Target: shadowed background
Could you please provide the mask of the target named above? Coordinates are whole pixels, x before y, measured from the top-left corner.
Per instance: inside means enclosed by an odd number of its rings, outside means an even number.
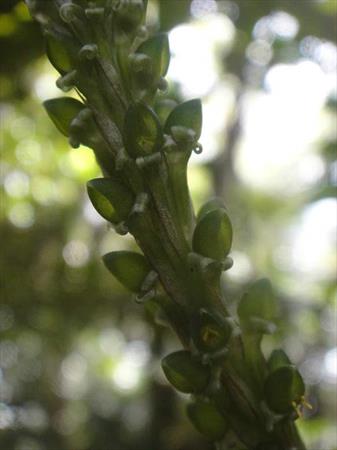
[[[214,447],[191,428],[183,410],[188,397],[176,393],[167,385],[160,368],[160,357],[180,347],[170,330],[157,326],[104,269],[100,256],[106,252],[133,247],[133,239],[120,239],[93,210],[85,194],[85,181],[100,175],[92,153],[88,148],[71,149],[49,120],[40,102],[62,94],[55,86],[57,74],[45,58],[43,37],[21,1],[2,0],[0,5],[1,99],[1,192],[0,415],[0,446],[5,450],[209,450]],[[307,399],[312,406],[297,423],[310,450],[332,450],[336,449],[335,410],[337,363],[336,332],[336,196],[337,172],[336,149],[336,0],[232,0],[162,0],[149,2],[148,25],[154,30],[168,30],[172,55],[168,78],[173,96],[183,99],[202,97],[204,122],[202,138],[203,153],[191,159],[189,180],[196,209],[212,194],[223,196],[234,225],[233,268],[223,277],[223,286],[233,308],[250,280],[263,276],[271,278],[277,292],[282,313],[277,334],[263,339],[266,355],[275,345],[282,345],[299,368],[307,384]]]

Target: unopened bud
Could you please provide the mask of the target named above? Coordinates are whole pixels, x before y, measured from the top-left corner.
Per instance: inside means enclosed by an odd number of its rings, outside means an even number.
[[[190,352],[182,350],[173,353],[165,357],[162,361],[162,368],[168,380],[178,391],[186,393],[198,393],[203,391],[209,382],[210,374],[209,368],[194,358]]]
[[[193,236],[193,250],[198,253],[206,257],[221,261],[227,256],[231,248],[233,231],[232,230],[232,226],[229,218],[225,210],[221,208],[215,209],[209,212],[197,223]]]
[[[198,223],[205,215],[211,211],[218,209],[226,209],[222,198],[218,197],[213,197],[204,204],[203,205],[198,212],[197,217],[197,218]]]
[[[140,291],[143,283],[146,277],[152,268],[142,254],[126,251],[119,251],[117,252],[112,252],[104,255],[103,260],[106,267],[116,278],[124,286],[131,291],[136,293]]]
[[[218,410],[214,404],[205,400],[198,399],[193,403],[188,405],[187,409],[187,413],[191,421],[197,430],[202,434],[208,438],[212,440],[221,440],[227,431],[228,427],[225,419]]]
[[[110,222],[114,223],[118,223],[126,220],[132,208],[134,201],[134,196],[130,190],[122,183],[111,178],[100,178],[98,179],[93,179],[87,183],[87,191],[92,204],[98,213],[104,218]]]
[[[126,114],[124,126],[124,132],[126,148],[129,155],[134,158],[147,156],[157,152],[161,149],[163,142],[163,136],[160,122],[154,111],[144,103],[137,103],[130,106]]]
[[[57,98],[48,100],[44,102],[44,106],[49,116],[56,126],[60,132],[66,136],[70,135],[70,130],[75,119],[81,115],[87,109],[84,104],[73,98],[69,97],[65,97],[63,98]]]
[[[194,139],[195,142],[200,138],[202,122],[202,116],[201,103],[199,99],[194,99],[180,104],[174,108],[168,117],[165,123],[164,129],[165,133],[171,133],[172,127],[182,127],[193,130],[195,134]]]
[[[238,313],[241,323],[249,328],[251,327],[257,331],[260,329],[261,332],[268,331],[268,326],[273,326],[273,322],[277,316],[277,304],[271,283],[268,279],[264,278],[254,282],[243,295],[238,306]]]

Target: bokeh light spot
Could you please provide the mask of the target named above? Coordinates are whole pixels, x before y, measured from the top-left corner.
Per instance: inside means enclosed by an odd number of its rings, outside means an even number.
[[[32,181],[32,185],[31,189],[33,198],[40,204],[46,206],[52,203],[56,200],[57,194],[55,183],[51,178],[42,175],[35,177]]]
[[[34,223],[35,219],[35,215],[33,206],[27,202],[20,202],[11,207],[8,214],[8,218],[13,225],[18,228],[23,228],[23,229],[31,227]]]
[[[84,242],[77,240],[72,240],[66,244],[63,250],[62,254],[65,261],[68,265],[72,267],[77,268],[84,266],[88,262],[89,258],[89,251],[88,247]]]
[[[326,377],[330,383],[332,383],[336,384],[337,382],[337,347],[336,347],[327,351],[324,358],[324,367],[325,369]]]
[[[4,182],[5,191],[12,197],[17,198],[21,198],[27,196],[29,192],[30,181],[28,175],[21,171],[15,170],[16,171],[9,172],[6,176]]]

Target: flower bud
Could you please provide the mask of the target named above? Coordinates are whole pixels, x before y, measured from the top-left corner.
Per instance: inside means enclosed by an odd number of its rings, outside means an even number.
[[[212,440],[216,441],[222,439],[226,433],[228,428],[225,418],[221,414],[215,406],[211,403],[204,400],[199,399],[193,403],[192,403],[187,406],[187,413],[191,421],[197,430],[206,437]]]
[[[286,366],[280,367],[271,373],[267,378],[265,382],[264,389],[265,398],[268,406],[271,410],[279,414],[284,414],[291,413],[297,406],[303,402],[303,398],[305,391],[305,386],[301,375],[294,365],[288,365]]]
[[[130,106],[126,114],[124,126],[124,139],[126,148],[129,155],[135,158],[149,155],[158,151],[159,151],[163,143],[163,135],[160,123],[158,118],[152,109],[142,103],[137,103]]]
[[[198,222],[209,212],[218,209],[222,208],[222,209],[226,210],[225,205],[224,207],[223,199],[219,197],[214,197],[207,201],[200,209],[197,215],[197,222]]]
[[[122,183],[111,178],[91,179],[87,184],[87,191],[92,204],[98,213],[109,222],[116,223],[126,220],[131,210],[134,203],[134,196],[130,190]]]
[[[192,129],[195,134],[195,142],[200,138],[202,123],[202,114],[201,103],[199,99],[195,99],[183,103],[179,105],[171,112],[166,121],[164,129],[164,132],[171,135],[172,127],[179,126],[184,127],[188,129]]]
[[[58,98],[47,100],[43,104],[49,116],[53,122],[60,132],[66,136],[69,136],[70,132],[70,124],[79,113],[84,109],[85,109],[85,105],[78,101],[70,97],[64,97],[62,98]]]
[[[133,292],[137,293],[141,291],[143,283],[151,269],[151,267],[143,255],[134,252],[124,251],[118,251],[109,253],[103,256],[103,262],[107,268],[124,287]]]
[[[189,351],[182,350],[173,353],[165,357],[162,361],[162,368],[169,382],[179,391],[185,393],[199,393],[203,391],[209,382],[210,374],[209,368],[204,365],[199,361],[195,359]]]
[[[141,44],[136,51],[135,55],[145,55],[152,64],[149,64],[140,71],[137,76],[137,80],[142,87],[145,88],[151,86],[160,86],[162,78],[166,75],[169,66],[170,56],[170,52],[168,38],[165,33],[161,33],[150,38]]]
[[[277,305],[271,283],[268,279],[260,279],[251,285],[247,292],[242,297],[238,306],[238,313],[241,323],[247,328],[263,333],[267,333],[272,331],[271,326],[277,315]]]
[[[65,43],[60,40],[55,38],[53,35],[47,34],[46,37],[46,51],[48,58],[53,66],[59,73],[63,75],[69,72],[73,69],[74,65],[74,59],[68,49]]]
[[[291,361],[290,360],[286,354],[282,349],[275,349],[271,354],[268,360],[268,368],[270,372],[276,371],[279,368],[285,366],[291,365]]]
[[[229,217],[224,209],[214,209],[206,214],[197,224],[194,231],[192,245],[194,251],[204,256],[215,260],[222,261],[228,254],[231,248],[232,242],[232,226]]]

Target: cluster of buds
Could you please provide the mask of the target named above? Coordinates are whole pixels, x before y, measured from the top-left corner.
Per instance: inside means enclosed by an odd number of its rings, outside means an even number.
[[[233,261],[229,255],[232,245],[233,231],[228,212],[219,198],[208,201],[195,217],[187,181],[187,165],[192,152],[201,153],[202,108],[200,100],[194,99],[178,104],[168,96],[165,76],[169,67],[170,55],[168,37],[162,33],[149,37],[145,23],[147,0],[26,0],[33,16],[41,23],[46,39],[46,52],[52,64],[60,74],[56,85],[64,92],[76,92],[78,99],[66,96],[44,102],[45,109],[60,132],[69,138],[70,145],[75,148],[82,144],[93,149],[103,176],[87,183],[88,195],[95,209],[120,234],[132,233],[141,252],[121,251],[109,253],[103,257],[104,264],[117,280],[134,294],[135,299],[151,312],[159,323],[171,326],[185,348],[164,357],[162,367],[169,382],[179,391],[193,396],[187,412],[196,429],[213,441],[235,444],[237,449],[274,448],[278,450],[304,448],[293,424],[304,402],[304,384],[300,374],[282,351],[275,351],[267,362],[261,350],[262,336],[276,329],[277,306],[269,280],[259,280],[250,287],[240,300],[235,318],[230,316],[221,291],[221,273],[231,268]]]

